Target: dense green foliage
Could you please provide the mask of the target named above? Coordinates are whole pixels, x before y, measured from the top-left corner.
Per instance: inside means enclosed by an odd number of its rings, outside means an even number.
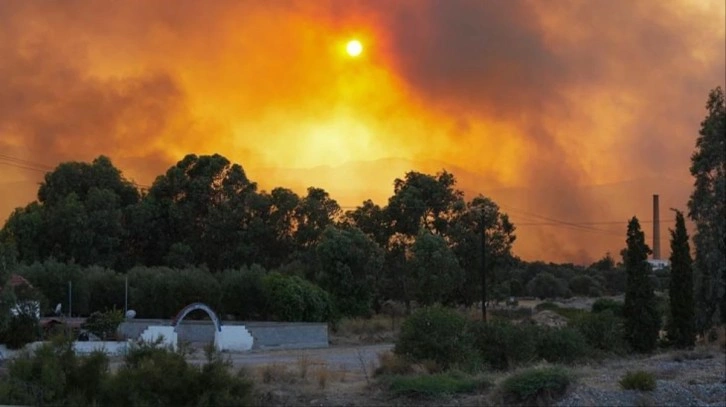
[[[656,389],[656,381],[655,377],[652,373],[640,370],[636,371],[628,372],[620,379],[619,384],[623,389],[630,390],[651,391]]]
[[[535,325],[523,324],[517,325],[502,321],[493,321],[485,323],[477,323],[473,329],[474,346],[485,364],[493,369],[504,370],[536,360],[537,356],[537,339],[541,329]]]
[[[646,243],[637,218],[633,217],[628,225],[627,238],[627,248],[624,256],[627,273],[627,284],[623,314],[625,318],[625,337],[632,348],[639,352],[649,352],[656,348],[661,319],[650,277],[650,266],[646,261],[650,250]]]
[[[471,358],[470,345],[470,340],[467,327],[468,323],[466,318],[453,310],[439,307],[429,307],[416,311],[403,323],[395,349],[395,353],[415,361],[433,360],[443,367],[448,367],[464,361],[467,358]]]
[[[613,313],[612,309],[599,312],[585,313],[569,321],[568,325],[578,330],[591,348],[607,352],[619,354],[625,352],[627,348],[624,338],[624,323],[623,318]]]
[[[594,302],[591,309],[592,313],[601,313],[607,311],[611,311],[613,315],[618,316],[622,316],[624,304],[622,302],[611,299],[605,298],[600,298]]]
[[[494,201],[479,195],[467,202],[451,174],[446,172],[430,175],[411,171],[395,181],[393,194],[384,207],[367,200],[346,214],[324,189],[310,187],[303,196],[283,187],[261,192],[240,167],[220,155],[188,155],[158,177],[148,190],[141,192],[103,155],[90,163],[66,162],[47,174],[39,189],[38,200],[14,212],[0,231],[0,282],[13,272],[26,276],[43,295],[43,313],[61,303],[65,312],[86,316],[97,311],[124,308],[124,279],[129,281],[129,304],[141,317],[168,318],[190,302],[203,301],[222,313],[246,320],[287,315],[299,319],[320,318],[321,312],[298,311],[306,316],[292,315],[291,310],[271,309],[269,284],[266,292],[263,281],[268,271],[301,278],[289,284],[300,286],[304,280],[324,289],[333,302],[328,313],[362,317],[378,311],[387,300],[422,304],[473,305],[484,297],[499,302],[512,296],[567,297],[575,293],[585,295],[622,292],[624,271],[608,255],[589,267],[520,261],[511,255],[515,227]],[[327,295],[317,293],[304,300],[290,288],[273,292],[286,292],[298,301],[316,303]],[[74,293],[69,305],[69,282]]]
[[[690,218],[695,222],[696,232],[694,236],[695,254],[696,328],[699,333],[703,334],[713,325],[715,312],[720,308],[721,320],[726,323],[726,241],[724,237],[726,233],[726,104],[724,100],[724,91],[720,86],[710,91],[706,105],[707,115],[702,123],[691,160],[690,174],[694,177],[694,188],[688,204]]]
[[[68,284],[63,281],[65,276],[73,281],[72,314],[86,316],[115,309],[124,309],[124,278],[128,278],[129,288],[129,308],[135,310],[139,318],[171,318],[187,305],[196,302],[206,303],[223,316],[227,314],[244,319],[263,319],[312,322],[329,321],[335,317],[333,301],[325,291],[303,278],[266,271],[259,266],[213,274],[201,268],[172,269],[165,267],[135,267],[124,276],[95,266],[85,268],[49,260],[29,266],[20,266],[16,271],[28,279],[48,301],[42,313],[50,313],[52,308],[59,303],[67,310],[68,298]]]
[[[509,405],[549,405],[555,400],[565,394],[566,391],[571,382],[570,373],[559,367],[546,367],[529,369],[513,375],[504,380],[501,386],[504,402]]]
[[[676,223],[675,230],[671,230],[671,274],[669,290],[670,304],[669,309],[670,313],[666,327],[669,341],[677,347],[682,348],[692,347],[695,342],[695,327],[694,323],[695,315],[693,291],[692,261],[690,253],[690,248],[683,215],[680,211],[676,211]]]
[[[572,363],[580,360],[589,354],[589,349],[585,338],[578,330],[568,327],[562,328],[544,328],[538,336],[536,349],[538,357],[552,363]]]
[[[114,374],[109,370],[109,358],[99,351],[88,356],[79,356],[73,351],[72,342],[69,337],[58,337],[48,344],[44,344],[31,353],[25,353],[8,364],[8,374],[0,380],[0,404],[90,406],[94,405],[115,406],[146,405],[203,406],[249,405],[252,387],[251,382],[243,376],[230,374],[228,363],[223,360],[219,354],[208,352],[206,363],[199,367],[187,363],[183,354],[150,344],[133,347],[125,357],[124,363]]]
[[[264,277],[262,283],[265,296],[266,309],[272,319],[286,321],[306,321],[311,322],[332,320],[335,314],[332,301],[328,293],[302,278],[294,276],[287,276],[277,273],[270,273]]]
[[[82,328],[86,329],[103,340],[114,340],[116,336],[116,332],[119,326],[124,320],[124,315],[122,310],[113,309],[103,312],[95,312],[90,315],[83,324]]]
[[[423,374],[411,376],[395,376],[390,379],[389,390],[396,395],[420,396],[429,397],[437,397],[465,393],[472,393],[487,387],[491,384],[484,379],[470,376],[461,372],[452,371],[435,374]]]

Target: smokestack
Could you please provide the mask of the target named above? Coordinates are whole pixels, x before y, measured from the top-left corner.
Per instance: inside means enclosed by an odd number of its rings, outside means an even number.
[[[653,196],[653,260],[660,260],[660,235],[659,212],[659,195],[655,194]]]

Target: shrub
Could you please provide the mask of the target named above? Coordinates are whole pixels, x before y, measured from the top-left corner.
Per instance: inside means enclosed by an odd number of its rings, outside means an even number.
[[[87,318],[82,327],[104,340],[115,338],[118,327],[124,320],[124,315],[122,311],[113,309],[103,312],[94,312]]]
[[[580,332],[572,328],[566,327],[564,328],[545,328],[541,334],[537,337],[537,353],[538,357],[552,363],[572,363],[588,355],[588,346],[586,340]]]
[[[576,329],[582,334],[589,345],[593,348],[607,352],[622,353],[626,350],[626,345],[624,338],[623,319],[614,315],[610,309],[605,311],[597,313],[587,313],[582,315],[578,318],[569,321],[568,325]]]
[[[568,297],[571,293],[568,289],[564,281],[547,272],[539,272],[527,285],[527,290],[531,296],[539,297],[540,299],[562,297]]]
[[[9,349],[19,349],[23,347],[27,344],[38,340],[41,338],[42,334],[38,319],[34,315],[30,315],[23,313],[11,317],[7,328],[2,336],[4,341]]]
[[[41,345],[32,352],[24,352],[8,364],[8,379],[4,383],[0,392],[0,403],[7,404],[36,405],[48,404],[55,405],[94,405],[99,401],[104,383],[108,374],[108,356],[98,351],[86,357],[77,357],[73,350],[72,338],[68,336],[55,337],[50,343]]]
[[[571,291],[574,295],[583,296],[589,296],[593,293],[601,292],[601,288],[599,282],[592,277],[588,275],[579,275],[572,278],[569,282],[569,287]]]
[[[334,313],[332,300],[328,293],[314,284],[297,276],[287,276],[274,272],[263,277],[263,288],[265,296],[266,312],[271,316],[279,320],[286,321],[324,322],[334,320]]]
[[[463,393],[471,393],[490,386],[490,383],[486,379],[473,377],[456,371],[452,371],[433,375],[425,374],[410,376],[397,376],[390,379],[389,390],[398,395],[434,397]]]
[[[656,387],[656,381],[655,377],[652,373],[640,370],[628,372],[620,379],[619,383],[622,388],[627,390],[654,391]]]
[[[375,370],[374,374],[375,376],[388,374],[393,375],[401,375],[408,374],[413,372],[413,367],[410,362],[395,354],[390,352],[385,352],[380,354],[379,355],[379,367]]]
[[[601,313],[610,310],[614,315],[619,317],[623,315],[623,309],[624,305],[622,302],[610,299],[604,298],[600,298],[594,302],[591,309],[592,313]]]
[[[252,385],[250,381],[240,373],[234,375],[229,370],[230,364],[223,360],[219,354],[208,351],[206,363],[200,368],[187,363],[183,354],[159,347],[154,344],[144,344],[131,349],[125,359],[125,363],[109,381],[105,387],[101,404],[111,406],[146,405],[169,405],[182,406],[205,405],[249,405]]]
[[[265,311],[265,302],[263,285],[262,281],[266,272],[261,266],[253,265],[252,267],[239,270],[228,270],[218,274],[221,288],[221,308],[223,314],[231,314],[242,320],[249,320],[261,317]]]
[[[475,325],[472,333],[475,348],[485,363],[495,369],[504,370],[535,359],[537,355],[536,338],[540,335],[541,327],[527,324],[515,325],[505,321],[493,321],[488,323],[480,322]]]
[[[417,311],[408,318],[403,324],[394,352],[415,361],[431,360],[435,361],[445,368],[462,361],[469,356],[471,347],[470,338],[467,334],[467,319],[453,310],[440,307],[427,307]]]
[[[559,367],[547,367],[545,368],[539,368],[529,369],[513,375],[504,380],[501,387],[501,391],[506,404],[541,405],[549,405],[555,400],[561,397],[566,391],[571,382],[570,376],[567,371]]]

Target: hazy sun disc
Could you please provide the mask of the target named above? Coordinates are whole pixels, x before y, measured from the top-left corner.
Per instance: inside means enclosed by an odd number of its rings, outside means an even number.
[[[352,40],[347,43],[346,50],[348,54],[352,57],[356,57],[360,55],[362,53],[363,47],[360,41],[356,40]]]

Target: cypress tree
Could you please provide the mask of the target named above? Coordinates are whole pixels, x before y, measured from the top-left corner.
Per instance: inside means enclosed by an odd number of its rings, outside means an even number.
[[[624,308],[625,326],[625,338],[634,350],[640,352],[648,352],[654,350],[657,344],[660,322],[660,317],[658,313],[654,291],[649,276],[651,269],[646,257],[652,252],[646,244],[644,234],[641,229],[637,218],[633,217],[629,222],[626,241],[627,245],[624,258],[627,277]]]
[[[675,230],[671,230],[671,254],[670,258],[671,266],[669,294],[670,298],[670,318],[667,328],[669,341],[678,348],[689,348],[694,346],[695,340],[695,315],[693,285],[692,258],[690,253],[689,238],[686,230],[683,213],[675,209],[676,215],[676,223]]]

